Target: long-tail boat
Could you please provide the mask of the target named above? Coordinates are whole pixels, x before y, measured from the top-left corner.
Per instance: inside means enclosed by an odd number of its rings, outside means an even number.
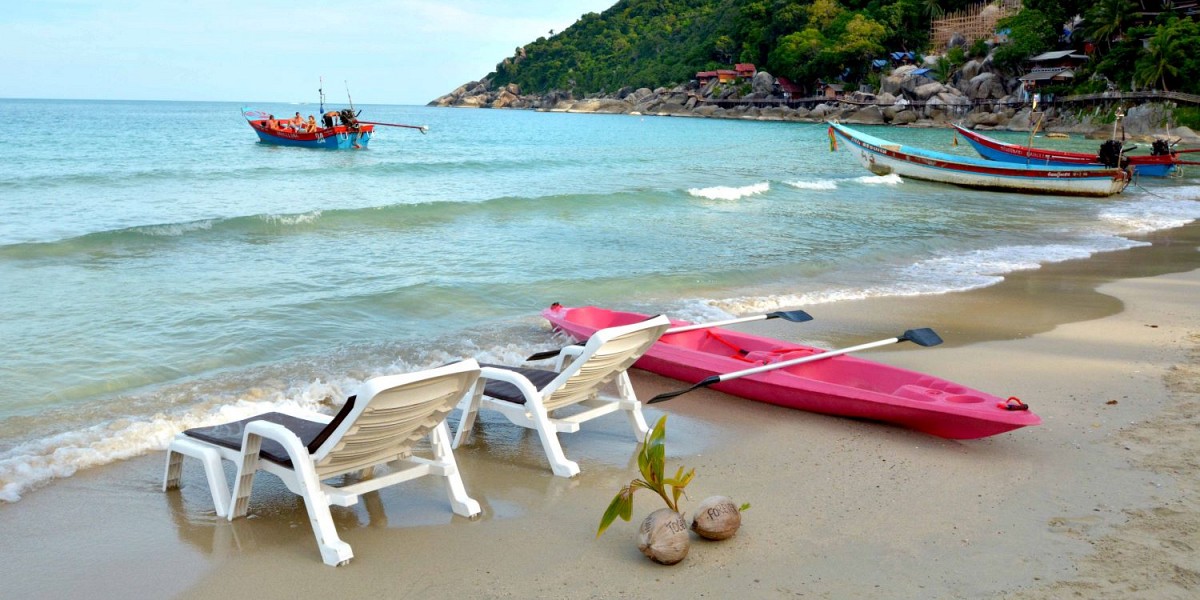
[[[851,129],[839,123],[829,123],[829,133],[832,149],[837,150],[837,139],[844,140],[844,145],[868,170],[877,175],[897,174],[902,177],[952,184],[971,188],[1025,193],[1076,196],[1105,197],[1122,192],[1132,179],[1130,173],[1122,169],[1088,165],[1066,166],[1044,166],[1013,164],[955,155],[895,143]]]

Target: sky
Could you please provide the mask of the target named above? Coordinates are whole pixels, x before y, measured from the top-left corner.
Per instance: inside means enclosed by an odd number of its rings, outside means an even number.
[[[425,104],[467,82],[483,78],[518,47],[567,28],[586,12],[603,12],[618,0],[287,0],[28,0],[8,3],[0,13],[0,53],[4,66],[0,80],[0,98],[183,100],[254,102],[317,102],[320,77],[328,100],[344,101],[347,86],[356,104]]]

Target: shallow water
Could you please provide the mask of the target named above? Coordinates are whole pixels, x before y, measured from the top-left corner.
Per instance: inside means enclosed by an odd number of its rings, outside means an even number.
[[[695,320],[874,296],[937,294],[995,284],[1008,272],[1141,244],[1128,236],[1181,225],[1200,217],[1200,183],[1193,179],[1143,180],[1120,196],[1102,200],[992,193],[870,175],[847,153],[831,154],[824,126],[812,124],[384,106],[363,106],[363,120],[430,125],[428,136],[409,129],[379,128],[368,150],[329,152],[259,144],[235,104],[1,100],[0,111],[25,145],[0,146],[0,337],[7,347],[0,360],[0,500],[15,501],[34,487],[82,468],[161,449],[177,430],[289,404],[331,410],[366,377],[438,364],[464,356],[511,363],[557,342],[536,313],[552,302],[613,306]],[[949,130],[866,128],[892,140],[970,156]],[[317,105],[254,105],[277,115],[318,113]],[[996,134],[1020,142],[1021,134]]]

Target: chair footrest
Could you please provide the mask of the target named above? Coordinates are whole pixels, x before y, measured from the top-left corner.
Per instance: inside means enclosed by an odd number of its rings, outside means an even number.
[[[340,506],[352,506],[356,504],[360,495],[399,483],[415,479],[427,475],[448,476],[452,470],[446,465],[427,459],[416,457],[412,457],[401,462],[408,466],[386,474],[344,486],[337,487],[326,485],[322,486],[331,503]]]
[[[597,417],[617,411],[621,408],[616,402],[607,402],[584,411],[560,418],[554,418],[553,421],[560,432],[575,432],[579,430],[580,423],[593,419]]]

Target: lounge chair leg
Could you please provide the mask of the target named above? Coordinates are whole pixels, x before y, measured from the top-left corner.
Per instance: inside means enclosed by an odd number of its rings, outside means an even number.
[[[431,442],[436,460],[444,464],[447,471],[446,477],[450,502],[454,513],[473,519],[478,517],[481,513],[481,508],[478,502],[468,496],[450,444],[449,428],[443,420],[431,433]]]
[[[319,479],[311,463],[303,464],[297,466],[295,473],[298,478],[301,491],[323,562],[330,566],[340,566],[348,563],[354,556],[350,545],[341,540],[337,533],[329,507],[329,499],[322,489]]]
[[[163,492],[179,488],[181,479],[182,471],[183,455],[170,449],[167,452],[165,475],[164,473]]]
[[[640,442],[644,440],[649,429],[642,412],[642,406],[636,396],[626,370],[619,375],[616,382],[621,407],[626,413],[633,429],[636,440]]]
[[[215,449],[201,446],[184,441],[175,440],[169,445],[163,491],[179,487],[182,475],[182,462],[185,455],[194,457],[202,462],[217,517],[226,517],[229,513],[230,495],[220,455]]]
[[[234,487],[231,499],[232,506],[228,517],[231,521],[236,518],[246,516],[255,475],[258,469],[259,453],[261,446],[261,436],[251,434],[246,436],[242,450],[242,462],[239,466],[235,479]]]
[[[580,473],[580,468],[577,463],[566,458],[556,434],[555,427],[550,421],[548,415],[543,411],[533,411],[533,418],[538,424],[537,431],[555,476],[572,477]]]
[[[459,425],[451,447],[457,449],[469,434],[472,429],[477,416],[482,399],[483,388],[482,381],[477,381],[476,383],[460,403],[459,408],[461,409]]]

